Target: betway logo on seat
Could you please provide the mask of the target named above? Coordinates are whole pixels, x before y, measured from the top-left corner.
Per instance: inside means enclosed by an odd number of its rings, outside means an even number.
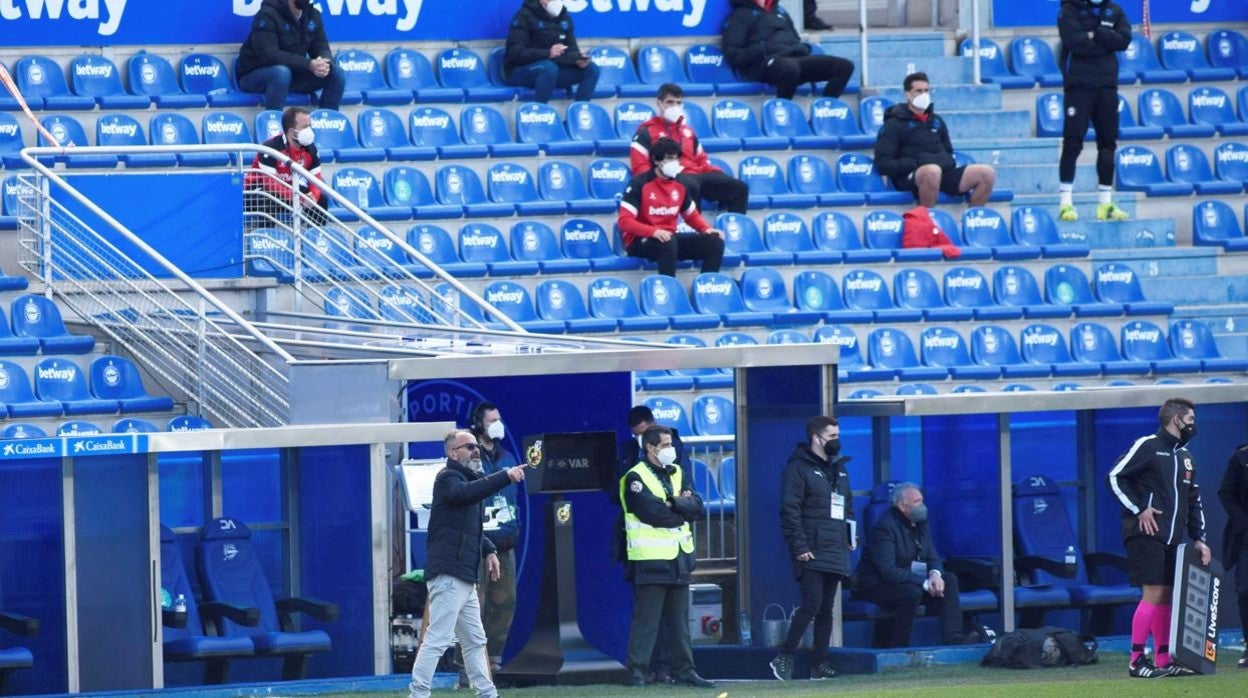
[[[740,120],[746,120],[749,115],[749,109],[744,107],[735,107],[727,106],[725,107],[719,107],[715,109],[715,117],[719,119]]]
[[[1123,334],[1124,340],[1129,341],[1146,341],[1152,343],[1159,341],[1160,331],[1156,330],[1126,329]]]
[[[541,124],[550,125],[554,123],[557,117],[556,113],[549,111],[522,111],[520,114],[520,122],[526,124]]]
[[[949,288],[960,289],[978,289],[983,281],[982,277],[974,276],[952,276],[947,278],[946,284]]]
[[[519,290],[509,290],[507,291],[487,291],[486,298],[491,304],[504,303],[508,303],[513,304],[521,302],[523,298],[523,292]]]
[[[695,282],[695,292],[699,294],[708,295],[719,295],[726,296],[730,294],[732,286],[728,281],[703,281],[701,282]]]
[[[1120,164],[1125,165],[1134,165],[1151,166],[1154,161],[1154,154],[1147,152],[1138,153],[1134,152],[1129,152],[1120,156]]]
[[[205,130],[209,133],[220,134],[241,135],[244,124],[242,122],[232,121],[211,120],[205,124]]]
[[[420,115],[412,117],[412,126],[418,128],[446,128],[450,121],[449,116]]]
[[[490,179],[492,183],[500,184],[501,183],[509,183],[522,184],[528,181],[528,173],[523,170],[508,170],[494,170],[490,172]]]
[[[798,232],[803,224],[800,220],[788,220],[781,219],[766,222],[766,228],[768,232],[785,233],[794,233]]]
[[[442,69],[456,69],[471,70],[476,69],[478,63],[478,59],[472,56],[462,57],[447,56],[440,59],[440,65]]]
[[[853,160],[847,160],[838,163],[839,171],[843,174],[869,174],[872,168],[872,164],[865,161]]]
[[[461,237],[461,244],[470,247],[488,247],[492,248],[496,247],[499,241],[499,237],[494,235],[483,234],[476,232],[470,232]]]
[[[997,229],[1001,226],[1003,219],[992,216],[970,216],[965,223],[966,227],[973,229]]]
[[[76,374],[76,369],[71,367],[65,368],[37,368],[38,377],[41,379],[65,381],[72,381]]]
[[[186,75],[195,76],[217,77],[220,72],[221,66],[217,64],[202,65],[192,64],[184,67]]]
[[[777,173],[777,165],[768,165],[753,163],[749,163],[741,165],[741,175],[747,177],[775,177]]]
[[[598,231],[591,229],[581,229],[577,229],[567,230],[564,234],[565,240],[571,242],[595,242],[598,238]]]
[[[344,132],[348,127],[347,121],[343,118],[334,118],[322,117],[317,119],[313,119],[311,123],[314,130],[328,130],[340,132]]]
[[[74,72],[77,77],[101,77],[106,78],[111,76],[113,71],[113,66],[109,64],[78,64],[74,65]]]
[[[4,196],[9,197],[14,197],[28,193],[31,188],[29,185],[16,180],[12,180],[4,183]]]
[[[882,280],[879,278],[850,278],[845,281],[846,290],[860,291],[864,290],[874,292],[880,291]]]
[[[618,181],[624,181],[627,176],[627,170],[608,166],[603,166],[590,169],[590,177],[595,180]]]
[[[928,335],[923,338],[923,345],[925,349],[945,348],[950,349],[954,349],[959,345],[958,337],[953,335]]]
[[[338,64],[341,69],[345,72],[349,72],[371,74],[377,66],[375,61],[347,59]]]
[[[365,237],[360,239],[360,244],[366,248],[376,250],[381,250],[388,251],[392,249],[393,245],[392,241],[384,237]]]
[[[1108,283],[1128,283],[1132,280],[1133,272],[1129,271],[1097,271],[1097,281]]]
[[[656,407],[651,409],[656,422],[673,422],[679,419],[680,415],[680,407],[674,407],[664,408],[662,407]]]
[[[679,206],[650,206],[647,210],[647,215],[653,217],[668,217],[677,215],[679,211]]]
[[[335,186],[339,188],[371,188],[373,181],[372,177],[346,174],[347,175],[337,175],[334,179]]]
[[[131,137],[136,134],[137,128],[137,124],[127,124],[109,121],[100,124],[99,129],[101,134],[108,135],[121,135]]]
[[[720,66],[724,58],[722,54],[694,53],[688,56],[689,63],[693,65]]]
[[[827,335],[820,341],[823,343],[833,344],[840,347],[851,348],[855,347],[857,343],[857,339],[855,336],[845,335]]]
[[[991,60],[995,60],[998,53],[996,46],[981,46],[978,50],[979,57]],[[972,57],[976,54],[973,48],[968,46],[962,55],[968,57]]]
[[[0,135],[11,136],[15,135],[20,131],[18,123],[4,123],[0,125]]]
[[[276,239],[262,236],[254,238],[251,243],[251,247],[253,251],[280,251],[284,252],[288,249],[287,244],[284,240]]]
[[[593,62],[600,67],[606,67],[619,69],[624,67],[626,61],[626,57],[622,55],[600,55],[593,58]]]
[[[590,289],[590,294],[593,299],[611,299],[622,300],[627,297],[629,290],[626,286],[597,286]]]
[[[636,110],[631,108],[618,113],[617,117],[619,121],[626,123],[639,123],[648,120],[650,116],[649,112]]]
[[[1221,108],[1225,105],[1227,99],[1225,95],[1217,94],[1218,95],[1201,92],[1191,96],[1192,106],[1199,107],[1212,107]]]
[[[1058,337],[1057,333],[1037,332],[1025,333],[1023,338],[1025,345],[1031,346],[1035,345],[1054,346],[1058,344]]]
[[[819,106],[815,108],[814,113],[816,118],[831,118],[841,120],[847,118],[849,113],[848,107],[835,107]]]
[[[1195,53],[1197,46],[1197,42],[1193,39],[1178,39],[1180,38],[1167,39],[1163,37],[1162,44],[1163,50],[1182,51],[1190,53]]]
[[[1219,162],[1248,162],[1248,149],[1225,149],[1217,152],[1217,158]]]
[[[893,218],[868,218],[865,222],[866,229],[871,232],[900,232],[902,228],[903,222],[901,219]]]

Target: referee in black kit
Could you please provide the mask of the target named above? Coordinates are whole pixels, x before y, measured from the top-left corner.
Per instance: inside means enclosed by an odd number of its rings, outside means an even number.
[[[1243,444],[1232,453],[1222,480],[1218,493],[1228,515],[1223,542],[1223,560],[1228,571],[1234,569],[1238,607],[1242,628],[1248,630],[1248,444]],[[1248,669],[1248,647],[1236,664],[1241,669]]]
[[[1153,434],[1137,438],[1126,453],[1118,458],[1108,475],[1108,482],[1122,509],[1122,523],[1130,584],[1142,587],[1142,598],[1133,616],[1131,636],[1132,643],[1128,675],[1134,678],[1157,678],[1186,675],[1194,673],[1173,663],[1168,646],[1171,624],[1173,581],[1177,551],[1184,526],[1205,566],[1211,561],[1211,552],[1205,541],[1205,519],[1192,456],[1185,446],[1196,436],[1196,415],[1193,403],[1183,398],[1170,398],[1159,410],[1159,429]],[[1155,665],[1150,665],[1143,655],[1144,645],[1150,633],[1154,637]]]

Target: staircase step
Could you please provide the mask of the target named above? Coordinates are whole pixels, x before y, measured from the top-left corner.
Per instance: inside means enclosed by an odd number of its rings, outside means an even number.
[[[1014,165],[1006,160],[1006,164],[997,166],[997,187],[1013,190],[1016,196],[1040,194],[1057,194],[1058,180],[1058,170],[1054,161]],[[1097,183],[1096,174],[1090,169],[1084,168],[1076,171],[1075,184],[1076,189],[1087,191],[1096,189]],[[955,148],[958,141],[954,138]],[[1002,158],[1008,157],[1004,152]],[[1080,211],[1082,219],[1084,213]]]
[[[1212,277],[1219,275],[1219,257],[1217,251],[1175,246],[1177,247],[1152,247],[1132,249],[1118,249],[1096,250],[1090,256],[1096,265],[1108,262],[1119,262],[1131,268],[1143,279],[1174,277],[1192,278],[1205,276]]]
[[[883,59],[903,57],[918,58],[947,57],[946,36],[942,33],[933,33],[870,34],[868,40],[868,57],[872,62],[873,70],[876,61]],[[852,59],[857,63],[861,56],[861,46],[860,37],[856,34],[824,35],[818,43],[827,53]]]
[[[998,169],[1004,166],[1025,165],[1048,165],[1056,174],[1056,164],[1058,156],[1058,145],[1056,141],[1040,140],[1030,140],[1022,142],[1011,139],[994,139],[958,140],[953,142],[955,150],[971,156],[979,163],[994,164]]]
[[[961,111],[984,110],[1001,110],[1001,87],[993,85],[957,84],[959,85],[942,85],[933,87],[931,92],[933,101],[939,113],[943,114],[950,109]],[[881,86],[865,90],[863,94],[871,94],[888,99],[895,103],[907,101],[904,91],[900,86]]]
[[[1140,280],[1145,296],[1151,300],[1160,300],[1188,306],[1232,303],[1248,301],[1248,276],[1236,276],[1218,275],[1194,278],[1166,277],[1149,278],[1144,276]]]
[[[936,88],[947,85],[971,84],[972,72],[971,62],[959,57],[942,56],[942,57],[899,57],[871,59],[869,76],[870,86],[889,87],[901,86],[906,76],[920,70],[928,74],[932,86]]]
[[[945,111],[941,112],[947,123],[951,140],[955,145],[961,140],[969,140],[989,134],[999,138],[1017,138],[1021,140],[1030,138],[1030,115],[1025,111],[989,111],[985,112]]]

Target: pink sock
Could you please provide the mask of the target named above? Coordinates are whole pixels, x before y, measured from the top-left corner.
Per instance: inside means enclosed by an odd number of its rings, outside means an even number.
[[[1171,616],[1172,608],[1171,604],[1160,604],[1155,606],[1155,610],[1152,617],[1151,629],[1156,657],[1155,662],[1157,667],[1162,668],[1169,666],[1172,662],[1169,651],[1169,641],[1171,625]]]
[[[1138,605],[1133,617],[1131,637],[1132,647],[1130,660],[1133,665],[1141,656],[1151,628],[1157,607],[1150,603],[1142,600]]]

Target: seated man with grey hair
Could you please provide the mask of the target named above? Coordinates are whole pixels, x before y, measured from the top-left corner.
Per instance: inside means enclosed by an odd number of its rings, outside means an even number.
[[[892,489],[892,505],[872,529],[857,569],[857,579],[854,596],[893,612],[892,627],[885,641],[888,647],[910,646],[910,638],[917,607],[925,604],[928,614],[939,616],[943,644],[962,644],[982,641],[979,634],[965,625],[960,603],[957,576],[943,568],[943,561],[933,545],[922,491],[913,483],[903,482]]]

